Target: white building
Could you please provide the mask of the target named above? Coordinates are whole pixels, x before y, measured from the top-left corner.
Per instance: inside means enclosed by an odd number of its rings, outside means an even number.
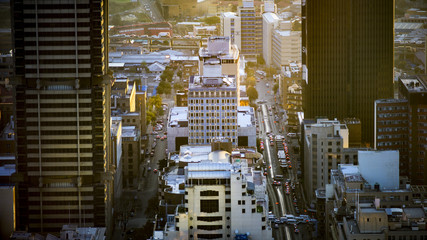
[[[248,60],[255,61],[258,55],[262,54],[262,40],[263,36],[262,27],[262,18],[260,12],[258,12],[254,5],[254,0],[242,0],[242,6],[238,6],[237,13],[231,12],[226,12],[221,14],[221,35],[231,37],[233,43],[237,45],[242,55],[245,55]]]
[[[253,239],[272,239],[272,230],[267,218],[268,212],[268,195],[266,195],[266,177],[259,171],[255,171],[244,161],[237,163],[232,163],[230,153],[223,151],[214,151],[206,154],[191,152],[187,165],[184,169],[185,175],[185,203],[177,207],[174,217],[169,217],[164,232],[164,239],[233,239],[238,235],[246,235]]]
[[[282,21],[278,23],[278,27],[272,32],[272,45],[271,43],[272,49],[271,48],[272,56],[272,64],[279,68],[284,65],[288,65],[290,62],[294,62],[301,63],[301,31],[292,31],[292,25],[291,21]]]
[[[343,163],[349,163],[348,160],[343,158],[343,148],[348,148],[348,127],[336,120],[318,119],[316,123],[304,125],[304,133],[303,137],[304,141],[304,188],[308,199],[311,200],[315,198],[315,190],[318,188],[325,188],[326,184],[328,184],[330,179],[330,169],[336,169],[338,164]]]
[[[269,66],[272,64],[272,37],[274,29],[278,26],[280,19],[275,12],[269,12],[262,15],[263,19],[263,55],[266,65]]]
[[[167,147],[170,152],[175,152],[179,150],[181,145],[187,145],[189,142],[189,124],[188,107],[175,107],[170,110],[168,119],[169,119],[167,126]],[[237,108],[237,146],[249,146],[253,147],[256,146],[256,134],[255,113],[253,107],[243,106]],[[200,135],[204,135],[203,133]]]
[[[216,37],[208,37],[207,47],[200,48],[199,53],[199,72],[200,76],[210,77],[227,76],[234,76],[238,81],[240,78],[239,70],[240,64],[239,51],[236,45],[231,43],[231,37],[214,36]]]

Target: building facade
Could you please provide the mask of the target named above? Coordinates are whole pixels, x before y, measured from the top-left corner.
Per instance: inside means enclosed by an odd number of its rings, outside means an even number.
[[[425,174],[427,166],[427,139],[425,136],[427,132],[427,75],[419,75],[415,77],[400,78],[398,83],[399,89],[399,96],[404,99],[408,100],[409,132],[409,160],[410,164],[409,175],[412,184],[418,184],[423,185],[427,184],[427,174]]]
[[[318,119],[316,123],[304,125],[303,145],[304,157],[303,163],[304,173],[304,188],[306,192],[307,199],[313,200],[315,196],[315,190],[319,188],[325,188],[326,184],[328,184],[330,179],[330,170],[337,168],[338,164],[343,163],[353,163],[353,159],[348,159],[344,158],[344,148],[348,148],[348,130],[345,125],[336,120]]]
[[[238,84],[234,78],[222,77],[211,77],[195,76],[190,79],[188,97],[188,108],[189,144],[209,144],[213,139],[226,138],[230,140],[236,147],[238,134],[237,110],[239,98],[238,95]]]
[[[410,170],[409,153],[409,116],[408,101],[405,99],[383,99],[375,101],[375,118],[374,147],[379,150],[399,150],[399,170],[400,175],[409,177]]]
[[[108,57],[108,6],[106,1],[87,0],[66,2],[53,0],[32,2],[22,1],[13,1],[13,22],[16,99],[17,167],[17,229],[41,232],[57,232],[65,224],[107,227],[111,226],[113,181],[113,169],[108,150],[110,138],[110,81],[107,75]]]
[[[239,164],[231,164],[230,153],[223,151],[214,151],[209,154],[208,159],[197,162],[191,162],[184,168],[185,176],[185,203],[177,207],[173,220],[167,223],[167,239],[248,239],[248,237],[255,239],[272,239],[272,230],[268,218],[268,195],[265,194],[266,190],[266,179],[260,171],[247,171],[248,167],[247,162]]]
[[[231,37],[233,43],[237,45],[241,54],[245,56],[245,58],[251,61],[256,61],[256,57],[262,54],[263,48],[263,30],[262,17],[260,13],[255,8],[253,0],[243,0],[242,5],[237,8],[237,13],[230,12],[222,13],[221,16],[221,33],[223,36],[227,36]]]
[[[331,118],[343,119],[347,117],[356,117],[360,119],[362,124],[362,140],[366,143],[373,144],[374,114],[374,101],[378,99],[389,98],[393,97],[393,55],[394,33],[394,1],[384,0],[345,1],[335,0],[308,0],[302,2],[302,49],[304,104],[304,113],[306,117],[311,118],[318,116],[324,116]]]
[[[272,33],[272,39],[271,52],[272,58],[271,62],[275,67],[279,68],[285,65],[288,65],[292,62],[301,63],[301,31],[291,31],[292,23],[289,21],[281,21],[276,29]]]

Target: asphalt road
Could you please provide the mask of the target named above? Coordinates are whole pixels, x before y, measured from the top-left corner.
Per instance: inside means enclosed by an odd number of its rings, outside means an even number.
[[[277,175],[283,175],[285,179],[291,179],[292,183],[298,181],[296,173],[297,160],[295,155],[291,154],[292,165],[295,168],[282,170],[277,158],[277,151],[275,145],[270,146],[268,137],[266,136],[263,121],[263,117],[262,112],[257,112],[258,122],[260,130],[259,138],[263,140],[265,149],[263,153],[268,170],[268,184],[267,189],[268,191],[273,213],[277,217],[283,216],[286,214],[300,215],[296,213],[293,197],[295,193],[299,210],[303,211],[304,206],[300,192],[302,189],[297,186],[289,195],[285,193],[283,186],[272,186],[273,177]],[[295,233],[295,229],[293,225],[279,224],[277,230],[274,223],[273,225],[273,233],[274,239],[312,239],[312,226],[308,224],[298,224],[299,233]],[[261,81],[258,82],[256,87],[258,91],[259,101],[265,101],[267,106],[275,104],[275,100],[272,94],[272,86],[274,85],[272,81]],[[281,135],[286,136],[286,132],[278,133],[282,129],[287,130],[283,123],[286,120],[279,117],[279,121],[275,121],[275,114],[273,114],[268,116],[270,127],[274,135],[280,134]],[[269,83],[269,87],[265,86],[267,82]],[[275,109],[279,112],[280,112],[280,109]]]

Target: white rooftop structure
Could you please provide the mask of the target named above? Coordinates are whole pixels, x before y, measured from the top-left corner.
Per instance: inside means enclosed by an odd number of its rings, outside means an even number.
[[[376,184],[379,184],[381,190],[395,190],[399,189],[399,151],[395,150],[395,151],[390,150],[388,151],[358,151],[358,156],[359,168],[360,172],[366,181],[373,186]]]
[[[272,12],[266,12],[268,13],[264,13],[263,16],[267,22],[273,23],[276,22],[277,22],[281,19],[277,16],[278,15]]]
[[[179,127],[179,122],[188,122],[188,107],[172,107],[171,110],[169,117],[169,125]]]
[[[249,127],[254,125],[254,115],[253,108],[249,106],[239,106],[238,109],[238,126],[241,127]]]
[[[164,71],[166,67],[163,65],[157,62],[154,63],[148,66],[148,69],[152,72],[160,72]]]
[[[203,160],[208,160],[209,158],[209,154],[211,151],[211,145],[198,145],[194,146],[186,145],[182,145],[184,146],[180,146],[180,151],[178,159],[177,158],[178,162],[200,162]]]

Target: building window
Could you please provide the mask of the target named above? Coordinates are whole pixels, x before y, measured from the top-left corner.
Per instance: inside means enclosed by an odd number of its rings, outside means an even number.
[[[210,213],[214,212],[218,212],[219,210],[219,200],[200,200],[200,211],[203,212]]]
[[[245,209],[242,209],[242,214],[246,213],[245,212]]]

